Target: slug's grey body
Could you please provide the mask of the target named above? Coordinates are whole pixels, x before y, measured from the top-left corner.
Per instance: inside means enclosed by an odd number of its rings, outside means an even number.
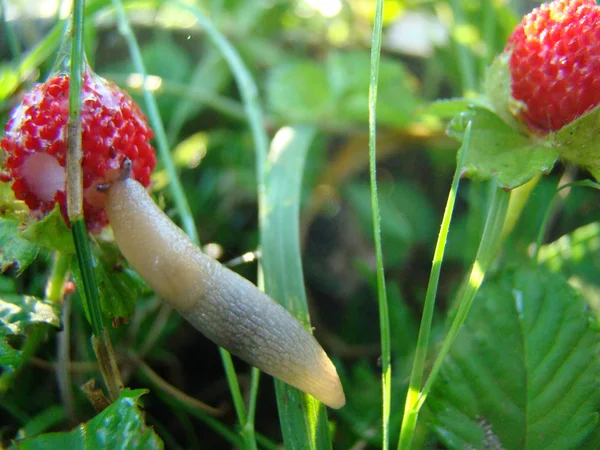
[[[247,280],[206,255],[156,206],[141,184],[131,178],[111,184],[106,197],[106,208],[117,244],[128,261],[142,277],[160,296],[174,307],[195,327],[214,342],[251,364],[281,380],[310,394],[329,406],[339,409],[345,402],[343,390],[335,368],[317,341],[290,313]]]

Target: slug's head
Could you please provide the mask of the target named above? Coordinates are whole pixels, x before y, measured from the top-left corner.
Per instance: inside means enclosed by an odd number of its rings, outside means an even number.
[[[25,95],[21,103],[13,111],[5,129],[5,134],[0,144],[5,153],[5,169],[1,175],[1,181],[11,182],[16,198],[25,202],[35,217],[42,217],[53,209],[57,202],[68,224],[66,202],[66,168],[69,80],[68,75],[57,75],[38,85]],[[154,150],[149,142],[153,135],[144,115],[126,92],[88,70],[83,77],[81,121],[82,129],[84,212],[87,228],[93,232],[99,232],[109,223],[104,207],[104,195],[96,189],[97,185],[108,183],[119,177],[125,158],[131,160],[131,176],[146,187],[150,185],[150,175],[156,164]]]

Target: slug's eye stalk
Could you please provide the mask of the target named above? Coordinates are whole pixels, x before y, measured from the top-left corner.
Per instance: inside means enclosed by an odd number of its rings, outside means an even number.
[[[13,111],[5,129],[5,134],[0,144],[5,153],[5,170],[2,174],[2,181],[11,183],[16,197],[26,203],[35,217],[42,217],[53,209],[56,203],[60,204],[61,211],[68,224],[65,196],[69,77],[65,75],[56,75],[33,88]],[[149,142],[153,135],[143,114],[127,93],[88,69],[83,77],[81,118],[82,126],[84,213],[87,228],[93,232],[99,232],[109,223],[104,207],[104,197],[95,186],[111,182],[120,174],[121,166],[126,158],[131,161],[131,175],[145,187],[150,186],[150,175],[156,164],[154,151]]]

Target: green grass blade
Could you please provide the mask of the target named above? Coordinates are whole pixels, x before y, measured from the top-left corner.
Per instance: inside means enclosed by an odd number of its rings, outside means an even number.
[[[376,167],[376,122],[377,90],[378,84],[384,2],[381,0],[377,1],[371,48],[371,71],[369,89],[369,164],[373,229],[377,269],[377,280],[378,302],[381,349],[382,384],[382,432],[383,436],[382,449],[387,450],[389,446],[389,426],[391,403],[391,359],[390,326],[383,260],[381,237],[381,218],[377,188]]]
[[[261,235],[265,284],[267,292],[295,314],[305,326],[310,327],[300,254],[299,229],[299,210],[302,174],[307,152],[316,133],[316,129],[308,126],[297,126],[280,128],[272,141],[267,168],[265,213]],[[325,407],[313,398],[282,382],[275,381],[280,417],[280,422],[286,449],[318,449],[331,448],[326,412]]]
[[[447,334],[427,380],[419,396],[416,407],[417,411],[421,407],[438,376],[444,360],[451,348],[453,343],[466,319],[474,299],[481,285],[501,243],[501,235],[511,194],[500,187],[495,187],[485,226],[476,257],[466,283],[460,291],[458,298],[458,309]]]
[[[459,150],[456,169],[452,182],[440,228],[440,231],[434,252],[433,260],[424,306],[411,375],[398,446],[398,450],[406,450],[410,448],[414,434],[418,415],[418,409],[417,404],[422,383],[433,317],[437,292],[446,243],[460,181],[461,174],[470,140],[471,125],[469,124],[466,129],[463,144]]]

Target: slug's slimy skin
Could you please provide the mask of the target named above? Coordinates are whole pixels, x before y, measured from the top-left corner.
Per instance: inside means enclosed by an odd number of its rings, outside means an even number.
[[[345,396],[335,368],[323,349],[314,338],[290,313],[247,280],[204,254],[157,206],[140,183],[132,179],[113,181],[106,193],[106,209],[116,242],[126,259],[155,292],[180,312],[184,318],[211,340],[261,370],[311,395],[332,408],[341,408],[345,403]]]

